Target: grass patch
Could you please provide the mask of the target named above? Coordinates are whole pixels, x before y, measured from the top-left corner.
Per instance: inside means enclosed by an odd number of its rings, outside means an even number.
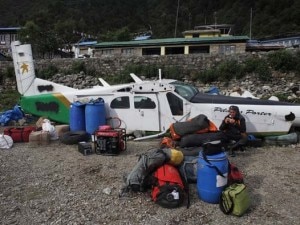
[[[10,90],[8,91],[3,91],[1,94],[0,108],[0,112],[1,112],[12,109],[15,105],[19,103],[20,96],[22,96],[17,92],[19,91]]]

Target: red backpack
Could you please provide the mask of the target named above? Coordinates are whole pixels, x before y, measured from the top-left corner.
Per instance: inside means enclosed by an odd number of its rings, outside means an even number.
[[[244,183],[243,174],[234,164],[229,162],[228,167],[228,185],[230,185],[236,183]]]
[[[154,202],[165,208],[174,208],[179,206],[183,203],[184,197],[184,182],[183,182],[178,169],[175,167],[169,164],[164,164],[164,165],[158,168],[154,173],[154,181],[152,187],[152,191],[151,195]]]

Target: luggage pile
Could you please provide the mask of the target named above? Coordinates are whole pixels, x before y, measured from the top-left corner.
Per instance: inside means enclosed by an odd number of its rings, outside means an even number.
[[[125,184],[120,193],[120,198],[125,196],[131,192],[146,192],[150,189],[150,197],[155,203],[165,208],[173,208],[181,206],[188,195],[187,183],[179,170],[179,166],[183,160],[183,156],[182,152],[175,149],[164,148],[162,149],[150,149],[147,153],[141,154],[137,163],[131,171],[125,178]],[[189,200],[186,205],[189,206]]]
[[[220,141],[224,144],[224,148],[235,143],[228,142],[221,131],[219,131],[215,124],[211,121],[203,114],[199,114],[199,115],[187,121],[183,122],[177,122],[170,125],[169,130],[164,136],[161,141],[160,146],[162,147],[179,148],[183,150],[191,150],[190,155],[198,155],[199,152],[195,152],[193,147],[200,147],[206,143],[214,141]],[[248,139],[246,145],[252,147],[262,147],[262,139],[254,137],[253,135],[248,135]],[[299,139],[291,138],[297,140]],[[188,152],[185,153],[188,154]]]
[[[207,142],[216,140],[220,140],[220,135],[217,131],[219,130],[214,123],[207,118],[207,116],[201,114],[189,120],[184,122],[179,122],[171,124],[169,129],[170,137],[165,137],[164,142],[171,142],[172,139],[173,146],[166,146],[169,147],[174,147],[178,146],[182,148],[188,147],[199,146]]]
[[[199,148],[199,152],[198,156],[185,156],[183,151],[166,147],[155,149],[150,149],[145,153],[141,154],[137,163],[131,171],[125,178],[125,184],[120,193],[120,197],[127,196],[128,193],[143,192],[148,192],[153,202],[165,208],[174,208],[182,206],[185,202],[188,209],[190,204],[189,195],[189,185],[196,184],[197,188],[197,193],[200,200],[212,204],[218,204],[223,213],[238,216],[242,216],[250,206],[250,199],[247,187],[244,183],[244,179],[243,175],[235,165],[229,161],[220,141],[214,141],[205,144]]]
[[[6,127],[3,132],[3,136],[4,138],[5,136],[8,141],[7,136],[12,142],[13,143],[22,143],[22,142],[30,144],[32,146],[48,145],[51,141],[56,140],[58,140],[63,134],[69,130],[69,125],[53,125],[51,121],[46,118],[42,117],[40,117],[36,123],[35,125],[18,126],[10,127]]]

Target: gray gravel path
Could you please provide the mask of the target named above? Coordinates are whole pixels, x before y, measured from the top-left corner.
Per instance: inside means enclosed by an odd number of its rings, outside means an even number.
[[[135,224],[151,225],[208,224],[214,225],[243,224],[260,224],[265,225],[284,224],[288,225],[299,224],[300,214],[299,210],[300,202],[300,146],[251,148],[244,152],[238,153],[237,157],[231,159],[245,174],[245,180],[251,194],[252,204],[248,213],[242,217],[227,216],[222,213],[217,205],[205,203],[198,198],[195,184],[191,184],[191,205],[188,210],[185,206],[175,209],[165,209],[155,204],[151,201],[149,193],[138,193],[126,198],[119,198],[118,193],[123,184],[122,174],[130,171],[138,160],[138,155],[152,147],[158,147],[158,140],[138,142],[129,141],[127,151],[117,156],[90,155],[85,157],[77,151],[77,146],[68,146],[56,141],[47,146],[32,147],[29,143],[16,143],[11,150],[0,150],[0,224],[12,224],[32,225],[49,224],[95,224],[124,225]]]

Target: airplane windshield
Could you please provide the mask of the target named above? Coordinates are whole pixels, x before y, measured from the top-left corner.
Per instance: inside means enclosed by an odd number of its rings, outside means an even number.
[[[184,98],[189,101],[200,91],[195,87],[191,85],[187,84],[184,83],[179,81],[175,81],[175,82],[170,83],[175,86],[175,92],[177,93]]]

